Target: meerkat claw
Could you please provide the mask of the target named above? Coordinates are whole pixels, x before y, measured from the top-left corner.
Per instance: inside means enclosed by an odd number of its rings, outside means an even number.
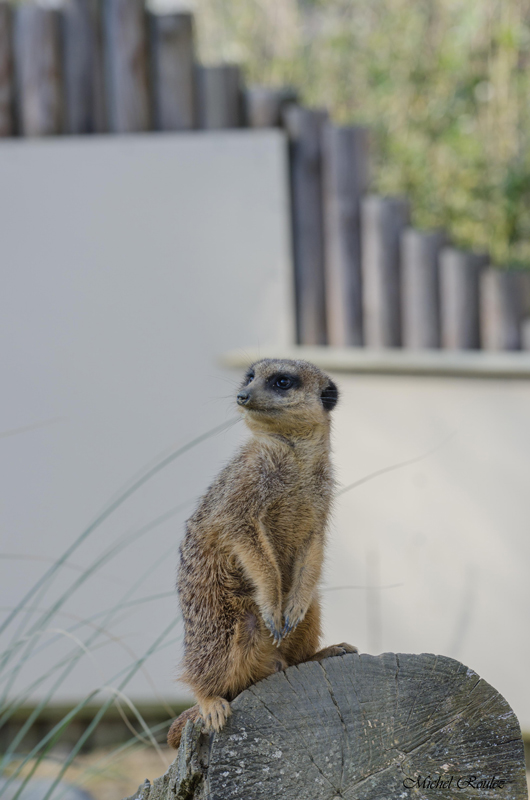
[[[298,626],[302,619],[302,617],[298,617],[295,621],[290,621],[289,617],[286,615],[284,626],[282,630],[282,636],[285,637]]]
[[[269,631],[269,634],[273,640],[273,644],[275,645],[281,641],[283,634],[276,626],[272,617],[269,616],[265,617],[264,615],[263,620],[265,625]]]

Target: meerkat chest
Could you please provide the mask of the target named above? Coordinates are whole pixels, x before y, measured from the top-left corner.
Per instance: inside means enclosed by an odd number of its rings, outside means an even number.
[[[266,525],[276,545],[279,549],[298,546],[306,540],[308,535],[320,532],[324,529],[327,523],[331,503],[332,483],[329,476],[317,473],[298,476],[298,480],[287,486],[268,510]]]

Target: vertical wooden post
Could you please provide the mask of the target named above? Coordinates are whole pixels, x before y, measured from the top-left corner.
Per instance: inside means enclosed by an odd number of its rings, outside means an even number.
[[[484,271],[480,278],[480,307],[481,341],[483,348],[489,350],[521,350],[521,323],[523,315],[522,288],[521,273],[513,271],[507,271],[491,268]]]
[[[408,228],[403,231],[401,239],[402,298],[403,346],[410,349],[439,348],[441,343],[440,328],[440,295],[438,259],[440,250],[446,242],[446,234],[440,230],[424,231]]]
[[[195,127],[195,77],[193,15],[188,13],[174,13],[170,14],[150,14],[152,82],[153,84],[154,126],[156,130],[166,131],[191,129]]]
[[[520,275],[521,306],[523,316],[530,316],[530,270],[521,270]]]
[[[12,43],[12,22],[11,5],[5,0],[0,0],[0,137],[12,136],[15,132],[14,119],[14,97]]]
[[[206,129],[220,129],[240,127],[242,123],[242,94],[240,69],[237,65],[227,64],[215,66],[198,66],[196,71],[197,89],[197,101],[199,124],[199,128]]]
[[[114,133],[125,133],[148,130],[150,126],[150,104],[148,84],[148,56],[144,0],[105,0],[104,17],[104,29],[106,50],[107,104],[110,128]]]
[[[63,129],[63,101],[59,20],[58,12],[29,3],[23,3],[16,7],[14,25],[14,51],[16,86],[16,98],[20,133],[24,136],[41,136],[59,134]]]
[[[262,86],[253,86],[246,89],[245,94],[245,109],[246,123],[252,128],[276,127],[281,126],[283,110],[287,105],[296,103],[297,95],[295,91],[289,88],[276,89]]]
[[[323,158],[326,304],[327,334],[328,344],[336,346],[363,345],[361,259],[361,225],[360,220],[361,198],[368,188],[369,174],[369,146],[368,129],[359,127],[338,127],[329,123],[324,127]]]
[[[293,104],[285,109],[284,122],[290,142],[290,164],[291,198],[297,330],[298,343],[306,345],[322,345],[327,343],[326,330],[323,214],[322,199],[322,139],[324,123],[327,119],[327,112],[319,110],[309,110]]]
[[[523,319],[521,323],[521,343],[522,349],[526,351],[530,351],[530,316]]]
[[[399,197],[381,197],[373,195],[363,199],[361,210],[361,224],[364,338],[367,347],[399,347],[401,342],[400,240],[402,231],[409,223],[410,212],[407,200]]]
[[[99,0],[67,0],[63,8],[63,39],[66,116],[67,130],[72,134],[98,133],[105,130],[104,90],[104,81],[102,55],[102,32]]]
[[[441,303],[441,323],[442,347],[450,349],[480,349],[480,322],[479,281],[480,273],[489,261],[488,255],[462,251],[451,247],[442,248],[439,259],[440,271]]]

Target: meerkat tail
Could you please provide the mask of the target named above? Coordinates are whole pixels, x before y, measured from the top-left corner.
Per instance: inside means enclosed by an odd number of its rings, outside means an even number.
[[[195,723],[200,715],[199,706],[195,705],[181,713],[178,718],[175,719],[168,732],[167,738],[167,742],[169,746],[175,749],[179,748],[182,733],[187,721],[190,720]]]

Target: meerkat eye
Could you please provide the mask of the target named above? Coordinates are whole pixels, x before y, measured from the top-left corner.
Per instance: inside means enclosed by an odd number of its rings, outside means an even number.
[[[290,389],[293,384],[292,379],[286,376],[279,376],[274,383],[274,386],[280,389],[285,390]]]
[[[248,373],[246,377],[246,383],[247,385],[253,381],[255,376],[255,374],[253,373]]]

